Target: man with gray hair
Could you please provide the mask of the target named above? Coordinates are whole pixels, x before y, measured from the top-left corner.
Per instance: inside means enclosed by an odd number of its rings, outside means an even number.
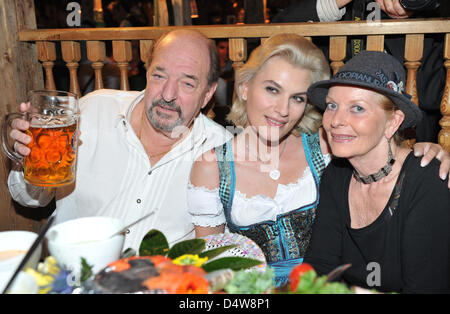
[[[154,213],[132,227],[126,237],[125,248],[130,247],[137,250],[142,239],[149,230],[154,228],[162,231],[170,243],[194,237],[194,228],[186,208],[186,194],[192,163],[206,151],[224,143],[232,136],[222,127],[206,117],[200,112],[208,103],[216,90],[218,77],[220,73],[217,51],[214,43],[200,33],[192,30],[176,30],[166,34],[156,42],[149,64],[146,89],[141,92],[110,90],[98,90],[81,98],[80,145],[78,153],[77,180],[73,185],[55,188],[46,188],[29,185],[24,181],[21,169],[12,170],[8,179],[8,185],[13,199],[25,206],[36,207],[45,206],[56,196],[56,223],[87,216],[106,216],[118,218],[126,225],[148,214]],[[14,120],[11,135],[16,141],[14,149],[25,157],[31,151],[26,146],[31,138],[23,132],[29,128],[29,123],[23,120]],[[24,112],[29,104],[23,103],[20,107]]]

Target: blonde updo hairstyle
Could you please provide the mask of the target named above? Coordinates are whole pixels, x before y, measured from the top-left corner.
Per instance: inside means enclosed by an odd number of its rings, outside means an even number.
[[[247,118],[246,101],[242,99],[242,90],[243,84],[252,80],[259,72],[268,60],[276,56],[281,57],[295,67],[311,71],[311,83],[321,80],[329,79],[330,75],[330,69],[327,61],[322,51],[304,37],[296,34],[285,34],[273,35],[252,52],[248,60],[243,66],[236,70],[233,103],[232,107],[227,119],[231,121],[237,126],[245,127],[247,123]],[[317,111],[313,105],[307,103],[304,114],[292,132],[298,136],[302,133],[316,133],[322,122],[322,115]]]

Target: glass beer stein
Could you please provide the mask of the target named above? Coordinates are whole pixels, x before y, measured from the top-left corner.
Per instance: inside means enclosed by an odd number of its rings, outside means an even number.
[[[78,99],[76,95],[68,92],[45,90],[30,91],[30,106],[25,113],[12,113],[7,115],[2,130],[2,148],[10,159],[23,166],[24,178],[26,182],[34,185],[51,187],[72,184],[75,180],[78,141],[77,137],[79,116]],[[29,122],[30,126],[26,133],[32,138],[28,146],[31,153],[24,158],[13,149],[12,140],[9,135],[13,119],[23,119]]]

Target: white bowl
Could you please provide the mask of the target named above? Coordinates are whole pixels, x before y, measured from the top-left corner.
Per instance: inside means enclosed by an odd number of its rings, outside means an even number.
[[[57,261],[62,266],[67,269],[72,271],[75,276],[80,275],[81,265],[81,258],[85,259],[89,265],[93,266],[92,270],[95,274],[110,263],[119,259],[122,251],[125,237],[120,235],[105,239],[108,236],[124,228],[124,224],[118,219],[107,217],[85,217],[64,222],[53,226],[47,233],[47,240],[49,252]]]
[[[7,231],[3,232],[0,232],[0,252],[3,252],[11,250],[19,250],[24,251],[24,253],[7,259],[0,260],[0,272],[8,272],[12,275],[17,268],[21,262],[26,253],[30,248],[38,235],[36,233],[25,231]],[[37,265],[41,256],[41,250],[43,246],[39,245],[32,255],[23,269],[24,270],[29,267],[36,268]]]
[[[17,276],[12,284],[8,290],[7,294],[38,294],[38,285],[34,278],[30,275],[22,271],[17,275]],[[0,272],[0,292],[3,292],[3,290],[9,281],[12,275],[10,272],[6,271],[4,272]]]

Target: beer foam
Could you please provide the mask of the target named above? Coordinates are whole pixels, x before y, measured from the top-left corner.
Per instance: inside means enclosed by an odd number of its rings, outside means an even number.
[[[30,122],[30,127],[39,128],[53,128],[66,127],[75,124],[77,121],[77,117],[72,115],[70,116],[52,116],[40,115],[38,116],[34,116]]]

